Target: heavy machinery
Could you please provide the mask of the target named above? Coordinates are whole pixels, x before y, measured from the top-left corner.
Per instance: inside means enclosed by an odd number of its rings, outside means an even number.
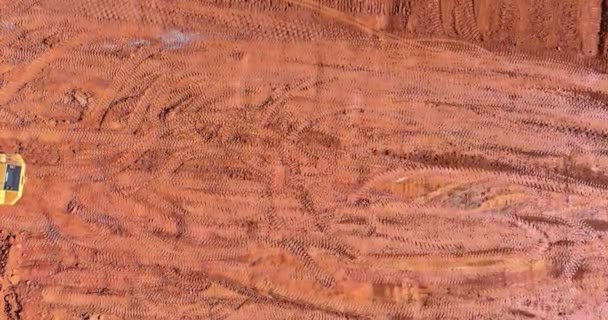
[[[6,154],[0,153],[0,205],[9,205],[11,206],[16,204],[22,196],[26,178],[25,177],[26,164],[20,154]]]

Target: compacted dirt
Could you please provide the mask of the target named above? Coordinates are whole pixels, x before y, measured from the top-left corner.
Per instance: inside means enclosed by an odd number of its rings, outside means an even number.
[[[285,1],[101,0],[1,0],[0,5],[0,151],[22,153],[29,167],[25,196],[15,207],[0,207],[0,314],[3,319],[604,319],[608,318],[608,68],[604,61],[608,12],[600,1],[430,0]]]

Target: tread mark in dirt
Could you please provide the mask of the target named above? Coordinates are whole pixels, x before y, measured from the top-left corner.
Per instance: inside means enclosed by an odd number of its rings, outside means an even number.
[[[4,305],[4,314],[8,320],[21,320],[21,315],[20,315],[23,310],[20,299],[12,289],[8,294],[3,297]]]
[[[4,276],[6,266],[9,253],[11,249],[12,244],[11,243],[11,238],[13,237],[9,232],[8,234],[3,231],[0,231],[0,236],[2,237],[0,240],[0,278],[3,278]]]

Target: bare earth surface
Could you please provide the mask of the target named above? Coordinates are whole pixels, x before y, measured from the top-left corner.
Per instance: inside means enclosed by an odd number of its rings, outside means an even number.
[[[605,61],[608,6],[594,0],[532,1],[496,0],[221,1],[0,0],[0,151],[22,153],[29,167],[25,196],[16,207],[0,207],[0,319],[608,319],[608,68]]]

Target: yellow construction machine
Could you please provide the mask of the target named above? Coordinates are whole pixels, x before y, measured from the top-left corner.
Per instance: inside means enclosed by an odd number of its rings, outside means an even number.
[[[0,188],[0,205],[7,205],[11,206],[16,204],[22,196],[25,182],[25,173],[26,165],[20,154],[6,154],[0,153]]]

